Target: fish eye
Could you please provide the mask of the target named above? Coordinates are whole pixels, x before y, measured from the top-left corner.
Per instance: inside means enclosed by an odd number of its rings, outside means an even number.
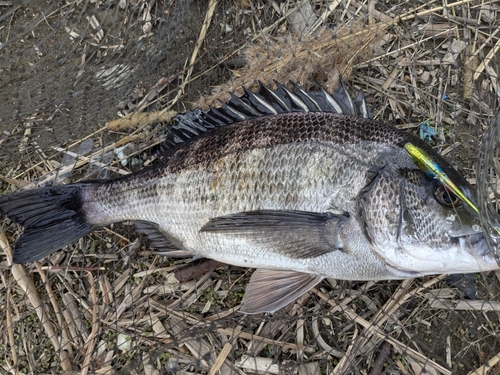
[[[434,191],[434,196],[438,203],[446,207],[459,207],[462,203],[462,201],[452,192],[446,189],[442,186],[437,186]]]

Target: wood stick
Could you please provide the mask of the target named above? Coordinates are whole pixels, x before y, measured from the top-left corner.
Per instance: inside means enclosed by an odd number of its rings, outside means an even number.
[[[19,264],[13,264],[12,257],[12,249],[9,244],[4,232],[0,229],[0,247],[5,253],[7,257],[7,263],[11,268],[12,275],[31,303],[38,317],[47,336],[50,340],[56,353],[61,353],[61,348],[58,335],[57,335],[48,315],[42,306],[42,302],[34,284],[32,277],[28,275],[28,274],[23,266]],[[62,360],[60,364],[64,372],[72,370],[69,361]]]
[[[91,272],[88,272],[87,274],[90,284],[91,293],[92,301],[92,329],[85,346],[88,347],[87,348],[81,373],[81,375],[86,375],[89,370],[90,362],[93,357],[93,353],[95,345],[95,341],[98,331],[99,324],[98,313],[97,295],[96,291],[94,278]]]

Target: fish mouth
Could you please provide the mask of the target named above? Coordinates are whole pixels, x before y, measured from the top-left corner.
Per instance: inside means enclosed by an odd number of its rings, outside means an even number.
[[[468,234],[450,237],[444,246],[439,249],[434,249],[430,247],[423,248],[418,244],[405,244],[387,255],[382,252],[386,266],[396,277],[400,278],[417,277],[427,275],[446,273],[466,273],[481,272],[499,269],[494,253],[489,245],[484,233],[480,232],[476,232]]]
[[[483,233],[479,232],[471,234],[456,237],[452,237],[459,245],[462,250],[467,252],[474,256],[489,257],[487,256],[493,257],[489,248],[487,242]]]

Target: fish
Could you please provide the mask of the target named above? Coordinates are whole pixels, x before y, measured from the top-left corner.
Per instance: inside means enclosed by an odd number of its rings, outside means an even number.
[[[261,83],[257,92],[245,88],[242,96],[231,94],[230,100],[207,110],[196,109],[176,116],[160,148],[157,165],[114,179],[88,181],[19,191],[0,197],[0,213],[25,228],[16,243],[13,254],[13,263],[29,263],[47,256],[98,228],[122,221],[132,222],[139,233],[149,239],[149,245],[173,257],[192,256],[255,269],[246,288],[239,311],[249,314],[277,311],[313,288],[325,278],[348,280],[392,280],[447,273],[470,273],[499,269],[480,225],[474,189],[456,169],[424,141],[410,133],[373,119],[362,89],[353,100],[342,81],[333,94],[320,87],[310,92],[296,83],[291,89],[277,82],[274,90]]]

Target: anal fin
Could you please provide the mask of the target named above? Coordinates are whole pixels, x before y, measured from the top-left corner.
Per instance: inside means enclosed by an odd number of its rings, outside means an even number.
[[[160,229],[159,225],[153,222],[145,221],[132,221],[138,233],[143,236],[144,241],[147,246],[160,250],[157,254],[172,258],[184,258],[193,256],[193,253],[185,250],[183,250],[173,244]]]
[[[320,276],[293,271],[283,270],[279,270],[257,269],[253,274],[247,287],[241,306],[240,311],[247,314],[254,314],[266,312],[273,313],[296,299],[311,289],[324,279]]]

